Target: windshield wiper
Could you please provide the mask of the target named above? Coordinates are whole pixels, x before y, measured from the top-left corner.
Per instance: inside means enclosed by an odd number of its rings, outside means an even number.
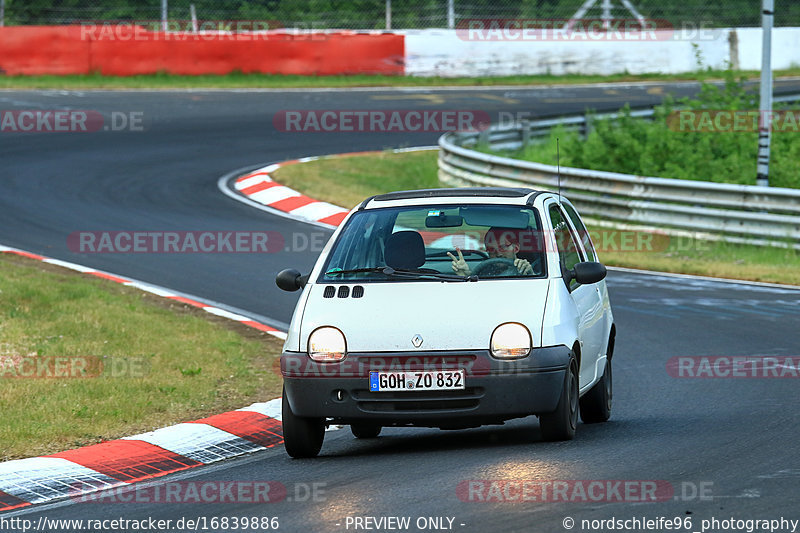
[[[387,267],[368,267],[364,268],[351,269],[343,270],[338,268],[327,271],[324,275],[348,274],[357,273],[373,273],[371,272],[379,273],[383,272]]]
[[[411,270],[397,269],[387,266],[382,267],[372,267],[343,270],[330,270],[324,274],[329,275],[359,273],[382,273],[388,276],[393,276],[411,278],[416,279],[422,277],[432,277],[444,281],[460,282],[469,281],[478,281],[478,277],[473,275],[466,277],[435,272],[422,272]]]
[[[424,272],[401,269],[394,269],[390,267],[384,267],[383,272],[388,275],[396,275],[405,276],[413,278],[426,277],[426,276],[445,281],[459,282],[470,281],[476,281],[478,280],[477,276],[472,276],[466,277],[436,272]]]

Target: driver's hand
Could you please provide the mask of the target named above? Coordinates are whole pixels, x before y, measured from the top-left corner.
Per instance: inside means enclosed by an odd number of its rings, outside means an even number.
[[[455,273],[464,276],[468,276],[472,273],[470,269],[463,257],[461,250],[457,246],[455,249],[458,255],[457,259],[452,253],[448,252],[447,251],[447,255],[452,259],[452,268]]]
[[[522,275],[533,275],[533,270],[532,266],[529,261],[525,259],[518,258],[514,260],[514,264],[518,271]]]

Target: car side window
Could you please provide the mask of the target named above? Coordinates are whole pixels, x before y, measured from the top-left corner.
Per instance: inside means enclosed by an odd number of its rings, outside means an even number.
[[[557,205],[552,204],[548,210],[554,236],[556,240],[562,272],[563,273],[574,268],[575,264],[582,261],[579,249],[562,212]],[[570,292],[580,285],[573,278],[568,285]]]
[[[562,206],[577,232],[580,239],[586,252],[588,261],[599,261],[588,231],[575,210],[571,205],[564,203]]]

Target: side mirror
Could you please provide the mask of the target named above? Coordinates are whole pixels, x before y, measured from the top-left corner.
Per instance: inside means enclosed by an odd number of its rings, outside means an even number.
[[[300,274],[300,272],[295,269],[285,269],[277,274],[276,279],[276,285],[281,289],[288,292],[294,292],[304,287],[308,280],[308,275],[304,276]]]
[[[596,283],[604,279],[607,274],[607,270],[605,266],[598,262],[582,262],[575,264],[574,269],[570,272],[572,279],[574,279],[581,284],[591,284]]]

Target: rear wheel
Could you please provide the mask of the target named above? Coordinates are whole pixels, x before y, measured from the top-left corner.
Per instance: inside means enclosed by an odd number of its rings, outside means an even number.
[[[356,424],[351,424],[350,428],[352,433],[356,438],[361,439],[369,439],[378,437],[380,433],[382,428],[380,425],[367,423],[360,423]]]
[[[572,440],[575,435],[577,424],[579,405],[579,397],[577,363],[572,358],[566,372],[559,402],[554,412],[540,415],[539,420],[542,436],[545,441],[557,441]]]
[[[610,359],[606,359],[606,363],[603,375],[599,381],[580,399],[580,413],[582,421],[586,424],[604,422],[610,418],[612,403],[612,365]]]
[[[312,418],[296,416],[292,411],[284,388],[282,403],[282,420],[284,444],[287,454],[294,458],[309,458],[318,456],[324,439],[325,423],[325,418]]]

